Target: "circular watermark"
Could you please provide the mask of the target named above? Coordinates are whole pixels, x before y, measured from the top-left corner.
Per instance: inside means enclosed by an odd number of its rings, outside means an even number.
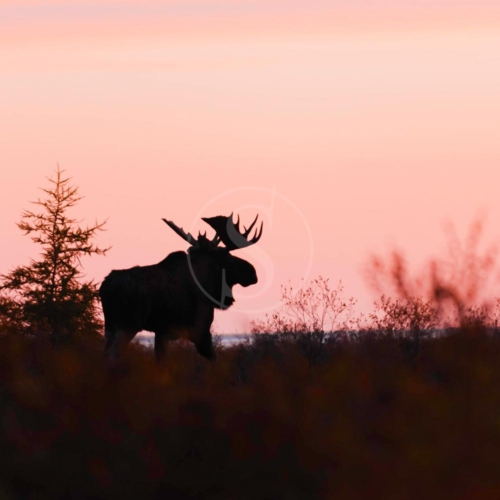
[[[303,212],[288,198],[273,188],[251,186],[231,189],[223,192],[206,202],[199,210],[190,227],[189,233],[193,234],[193,229],[203,217],[217,215],[209,212],[222,211],[227,203],[231,202],[231,211],[227,215],[227,235],[237,248],[230,252],[249,253],[251,264],[257,268],[259,286],[252,288],[256,291],[245,294],[245,298],[239,297],[232,307],[233,311],[249,313],[261,313],[271,311],[281,304],[279,299],[265,305],[253,303],[267,293],[275,282],[275,258],[266,241],[271,241],[273,233],[281,234],[282,231],[276,231],[276,223],[282,223],[286,218],[286,226],[293,231],[282,241],[274,242],[274,248],[284,243],[287,248],[296,248],[298,242],[305,246],[304,250],[307,256],[303,261],[302,279],[307,280],[312,267],[314,247],[311,229]],[[226,268],[221,269],[221,297],[216,297],[202,285],[201,280],[197,277],[188,251],[188,263],[193,279],[201,291],[219,308],[225,309],[234,301],[231,287],[227,283],[226,279],[230,270]],[[240,221],[240,225],[249,226],[243,223],[241,214],[251,213],[250,223],[258,215],[258,221],[248,237],[252,237],[263,221],[263,236],[255,245],[241,245],[242,234],[235,232],[232,222]]]

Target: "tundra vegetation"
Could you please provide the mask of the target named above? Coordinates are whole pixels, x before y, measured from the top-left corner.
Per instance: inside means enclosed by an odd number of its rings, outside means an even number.
[[[486,300],[487,281],[496,274],[493,250],[479,251],[480,224],[475,226],[464,247],[452,246],[452,260],[434,260],[415,277],[410,274],[400,251],[385,259],[375,256],[369,266],[369,279],[379,294],[373,312],[363,317],[356,313],[356,301],[346,297],[342,284],[332,285],[326,277],[282,288],[282,309],[254,323],[250,340],[229,347],[216,342],[217,363],[202,358],[190,343],[172,343],[167,365],[155,364],[153,352],[133,343],[117,366],[111,366],[103,361],[104,339],[82,334],[71,336],[72,342],[52,342],[51,337],[7,321],[0,322],[0,498],[13,499],[195,499],[272,498],[411,499],[432,498],[497,499],[500,493],[500,389],[500,336],[498,332],[499,303]]]

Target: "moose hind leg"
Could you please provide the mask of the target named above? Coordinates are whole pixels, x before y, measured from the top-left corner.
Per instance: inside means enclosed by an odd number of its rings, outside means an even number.
[[[105,327],[105,336],[104,334],[105,340],[105,346],[104,353],[107,358],[107,356],[113,342],[114,338],[114,331],[110,328],[106,326]]]
[[[137,332],[129,330],[121,329],[117,329],[111,332],[106,338],[105,356],[108,360],[113,361],[117,361],[122,355],[125,349],[132,339],[133,339]]]

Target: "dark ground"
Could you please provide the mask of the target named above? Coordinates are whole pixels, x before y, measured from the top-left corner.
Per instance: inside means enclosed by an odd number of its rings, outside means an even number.
[[[103,361],[101,343],[56,347],[45,341],[0,336],[0,499],[24,499],[324,499],[500,499],[500,340],[479,330],[460,331],[446,338],[424,340],[418,345],[387,336],[367,334],[353,341],[341,340],[324,344],[311,337],[294,340],[263,335],[257,342],[219,348],[217,363],[209,364],[188,346],[174,345],[166,367],[157,366],[150,352],[135,346],[121,365],[110,369]]]

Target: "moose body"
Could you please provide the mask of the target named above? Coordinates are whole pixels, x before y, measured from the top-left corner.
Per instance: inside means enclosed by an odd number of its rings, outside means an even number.
[[[263,230],[249,242],[246,238],[255,221],[245,233],[246,245],[241,241],[238,247],[228,235],[221,224],[230,221],[228,217],[218,216],[204,221],[216,228],[217,234],[212,241],[201,235],[196,240],[169,221],[164,221],[192,245],[187,252],[180,251],[171,253],[158,264],[113,271],[105,278],[99,290],[105,319],[106,357],[117,360],[126,346],[138,332],[143,330],[155,332],[155,352],[157,359],[162,359],[166,352],[166,342],[182,338],[190,340],[202,356],[211,359],[215,357],[210,329],[213,321],[215,308],[226,309],[233,304],[232,286],[236,284],[247,286],[257,283],[256,269],[248,262],[232,255],[229,251],[257,242]],[[220,241],[225,242],[225,247],[217,246]]]

